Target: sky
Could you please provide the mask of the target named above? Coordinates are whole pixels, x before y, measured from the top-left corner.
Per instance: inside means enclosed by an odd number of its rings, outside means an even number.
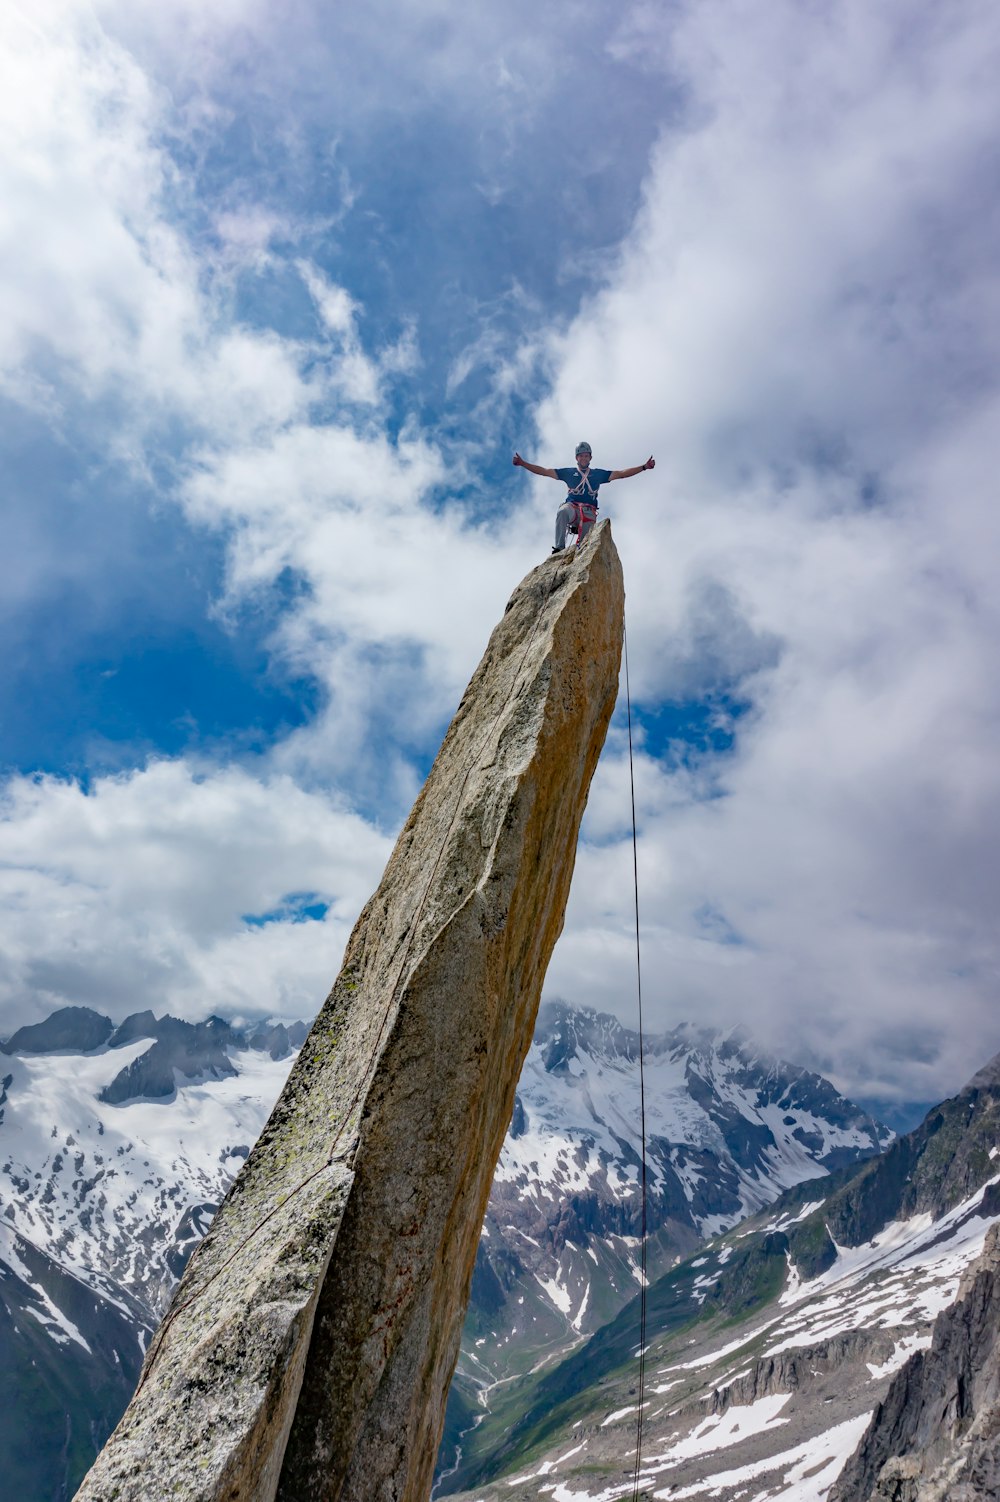
[[[299,0],[161,0],[154,8],[116,0],[11,2],[0,14],[0,446],[3,468],[0,585],[0,1034],[66,1005],[250,1018],[313,1016],[506,598],[549,549],[559,486],[511,467],[512,452],[557,467],[587,438],[599,467],[658,466],[601,492],[625,569],[634,732],[644,999],[647,1026],[736,1025],[897,1121],[957,1089],[1000,1045],[1000,675],[996,454],[1000,420],[1000,12],[986,0],[804,0],[499,2],[477,13],[451,0],[376,0],[362,8]],[[621,704],[590,794],[569,908],[545,993],[635,1019],[629,763]]]

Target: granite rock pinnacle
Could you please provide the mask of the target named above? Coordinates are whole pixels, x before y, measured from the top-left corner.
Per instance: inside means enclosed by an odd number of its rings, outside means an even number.
[[[333,989],[303,1046],[270,1119],[191,1262],[150,1348],[134,1400],[77,1493],[78,1502],[251,1499],[255,1502],[423,1502],[427,1498],[486,1204],[553,946],[562,928],[582,813],[617,694],[624,607],[622,573],[607,521],[582,546],[541,563],[517,587],[472,679],[375,892],[358,919]]]

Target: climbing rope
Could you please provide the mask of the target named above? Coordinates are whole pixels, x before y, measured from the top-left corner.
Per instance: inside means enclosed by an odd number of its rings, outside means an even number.
[[[647,1319],[647,1180],[644,1069],[644,1047],[642,1010],[638,871],[632,728],[628,658],[627,631],[623,616],[623,635],[631,801],[635,928],[636,973],[638,1004],[641,1164],[640,1311],[638,1398],[636,1441],[632,1496],[633,1502],[639,1502],[642,1443]]]

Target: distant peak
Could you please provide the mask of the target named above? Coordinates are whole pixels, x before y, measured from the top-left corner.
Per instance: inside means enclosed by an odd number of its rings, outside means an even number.
[[[969,1081],[962,1092],[1000,1086],[1000,1053],[996,1053]]]
[[[606,1057],[636,1057],[638,1048],[638,1034],[628,1029],[612,1014],[600,1012],[590,1007],[574,1007],[562,1001],[554,1001],[545,1004],[540,1010],[534,1038],[535,1044],[542,1049],[546,1070],[552,1071],[562,1067],[581,1051]]]
[[[89,1007],[70,1006],[59,1009],[42,1021],[19,1028],[1,1047],[5,1054],[43,1054],[68,1050],[84,1052],[101,1047],[112,1033],[114,1025],[110,1018]]]

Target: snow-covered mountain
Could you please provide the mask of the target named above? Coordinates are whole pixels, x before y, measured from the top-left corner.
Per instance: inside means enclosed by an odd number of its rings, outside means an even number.
[[[905,1412],[909,1387],[901,1375],[890,1414],[878,1409],[893,1378],[931,1344],[933,1321],[954,1302],[962,1276],[982,1251],[987,1231],[1000,1217],[1000,1069],[928,1114],[924,1123],[879,1158],[787,1192],[776,1205],[708,1244],[649,1288],[641,1496],[675,1499],[708,1498],[731,1502],[823,1502],[877,1413],[867,1451],[879,1457],[895,1454],[892,1413]],[[487,1415],[472,1439],[460,1471],[442,1486],[486,1502],[551,1498],[555,1502],[613,1502],[631,1495],[638,1401],[637,1299],[563,1363],[510,1386],[502,1414]],[[960,1327],[946,1337],[959,1390],[971,1391],[978,1378]],[[838,1491],[839,1502],[868,1502],[874,1461],[854,1465],[861,1489]],[[939,1448],[948,1425],[946,1380],[937,1378],[941,1422],[933,1433]],[[922,1442],[916,1432],[904,1435],[910,1452]],[[883,1494],[901,1498],[917,1495],[904,1489]],[[984,1361],[994,1362],[990,1341]]]
[[[7,1039],[0,1062],[0,1318],[7,1334],[0,1352],[0,1394],[17,1389],[29,1426],[0,1427],[0,1461],[31,1496],[57,1496],[79,1477],[128,1399],[146,1344],[180,1272],[262,1127],[287,1075],[303,1027],[238,1030],[217,1018],[195,1025],[141,1011],[119,1025],[87,1008],[67,1008]],[[543,1360],[554,1360],[615,1314],[636,1290],[638,1204],[638,1038],[608,1016],[558,1005],[544,1010],[527,1060],[487,1214],[449,1425],[455,1436],[484,1414],[491,1390]],[[878,1150],[890,1134],[816,1076],[761,1055],[746,1036],[682,1027],[645,1043],[652,1274],[791,1186]]]
[[[570,1346],[611,1318],[636,1289],[640,1221],[638,1036],[609,1015],[552,1003],[543,1008],[520,1081],[511,1128],[499,1161],[480,1246],[457,1392],[484,1389]],[[719,1032],[688,1025],[645,1039],[649,1275],[655,1275],[706,1239],[769,1204],[786,1188],[880,1151],[893,1135],[817,1075],[764,1054],[742,1030]]]
[[[0,1199],[6,1227],[75,1277],[102,1292],[125,1290],[156,1317],[241,1163],[255,1141],[287,1075],[294,1054],[275,1058],[217,1019],[196,1025],[150,1018],[144,1037],[130,1018],[103,1043],[84,1052],[63,1046],[43,1051],[34,1037],[32,1051],[8,1055],[0,1101]],[[172,1046],[176,1029],[182,1029],[183,1049]],[[19,1047],[18,1034],[4,1048]],[[162,1064],[165,1035],[168,1061]]]
[[[8,1039],[0,1057],[0,1464],[5,1494],[33,1499],[68,1498],[126,1405],[137,1380],[144,1350],[180,1273],[259,1132],[284,1081],[303,1030],[238,1032],[215,1018],[198,1026],[138,1013],[119,1027],[87,1008],[68,1008]]]

